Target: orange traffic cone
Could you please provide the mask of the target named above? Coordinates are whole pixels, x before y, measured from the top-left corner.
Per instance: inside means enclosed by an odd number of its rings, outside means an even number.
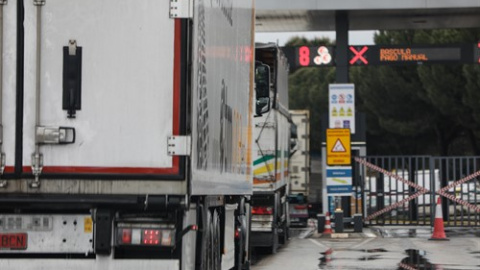
[[[333,249],[331,248],[329,249],[325,252],[325,262],[327,263],[331,262],[332,258]]]
[[[437,200],[437,203],[435,211],[434,231],[430,239],[428,240],[450,240],[446,238],[445,229],[444,231],[443,217],[441,203],[441,199],[440,196]]]
[[[331,248],[327,250],[326,251],[321,253],[325,257],[320,258],[320,266],[323,266],[329,264],[331,262],[332,258],[333,249]]]
[[[325,226],[324,229],[323,234],[332,234],[333,231],[332,230],[330,218],[330,213],[328,212],[327,211],[326,216]]]

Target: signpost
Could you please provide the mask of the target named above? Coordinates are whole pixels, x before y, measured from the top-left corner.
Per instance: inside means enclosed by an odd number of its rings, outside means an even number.
[[[295,49],[291,54],[294,54],[295,64],[299,66],[305,67],[310,66],[334,66],[335,63],[334,58],[334,50],[333,46],[302,46]]]
[[[327,188],[327,192],[329,196],[352,196],[352,170],[351,166],[346,166],[342,167],[338,166],[328,166],[326,170],[327,172],[326,182]]]
[[[378,65],[387,65],[430,64],[465,63],[476,63],[470,44],[452,46],[448,45],[441,46],[429,45],[430,46],[413,45],[409,46],[399,45],[391,45],[385,46],[381,45],[369,46],[350,46],[349,64],[357,66]]]
[[[327,153],[327,165],[335,166],[336,165],[351,165],[351,138],[349,129],[327,129],[327,137],[326,141]]]
[[[415,45],[357,45],[348,47],[349,54],[348,57],[349,65],[354,66],[393,65],[443,64],[455,63],[472,64],[480,64],[480,43],[476,44],[471,44]],[[283,48],[292,69],[303,67],[309,67],[336,66],[336,46],[310,46],[288,47]]]
[[[346,196],[350,197],[352,194],[352,178],[351,155],[351,138],[350,129],[346,128],[334,128],[332,129],[327,129],[326,143],[327,153],[326,184],[327,196],[329,199],[333,197],[335,201],[335,215],[338,213],[344,214],[341,208],[341,203],[340,196]],[[337,166],[339,165],[349,165],[347,166]]]
[[[355,99],[354,84],[329,84],[329,128],[342,128],[349,129],[352,134],[355,134]]]

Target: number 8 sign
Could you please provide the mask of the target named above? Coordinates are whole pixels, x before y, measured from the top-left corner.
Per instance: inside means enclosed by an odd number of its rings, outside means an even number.
[[[312,47],[306,46],[296,47],[296,64],[301,67],[316,66],[333,66],[333,58],[332,54],[333,50],[333,47],[322,46]]]
[[[306,46],[300,46],[298,50],[298,59],[297,57],[300,66],[309,66],[311,61],[310,60],[310,48]]]

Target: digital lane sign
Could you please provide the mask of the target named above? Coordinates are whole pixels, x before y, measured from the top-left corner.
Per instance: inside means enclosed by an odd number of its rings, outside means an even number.
[[[480,64],[480,41],[476,44],[441,45],[413,45],[409,46],[403,45],[357,45],[348,47],[348,59],[349,65],[354,66],[389,65],[408,65],[431,64]],[[292,69],[304,67],[323,67],[336,66],[335,58],[337,53],[335,46],[300,46],[296,47],[285,47],[283,48]]]
[[[335,53],[334,55],[335,49],[333,46],[325,46],[321,45],[319,46],[310,46],[288,47],[284,48],[284,52],[289,60],[290,65],[294,68],[301,67],[324,66],[335,66]]]
[[[421,46],[417,45],[413,46],[384,46],[377,45],[373,46],[349,46],[349,64],[355,66],[378,65],[392,65],[425,64],[429,63],[433,64],[460,63],[472,63],[472,51],[468,45],[448,46]]]

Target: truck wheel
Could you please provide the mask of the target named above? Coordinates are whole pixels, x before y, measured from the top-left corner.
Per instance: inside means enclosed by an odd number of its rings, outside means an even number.
[[[244,262],[242,266],[242,270],[250,270],[250,266],[252,259],[252,248],[250,243],[251,229],[251,221],[252,217],[251,212],[251,207],[249,203],[247,208],[246,206],[246,212],[245,222],[246,220],[245,232],[244,247],[245,245],[244,253],[243,257],[245,258]]]
[[[244,241],[243,232],[242,232],[239,237],[239,239],[235,241],[235,266],[231,269],[234,270],[242,270],[242,266],[244,259]]]
[[[212,231],[211,235],[212,243],[211,241],[212,251],[212,268],[209,268],[209,270],[221,270],[221,242],[220,244],[221,239],[220,220],[218,212],[215,210],[213,214],[211,230]]]
[[[276,228],[274,228],[272,237],[272,241],[271,254],[276,254],[278,249],[279,241],[279,236],[278,229]]]
[[[282,226],[282,231],[279,235],[279,241],[282,246],[288,242],[289,234],[289,229],[285,222]]]
[[[209,270],[213,269],[212,266],[212,216],[210,210],[206,207],[202,216],[203,218],[202,223],[202,227],[201,241],[202,245],[201,250],[201,259],[200,270]]]
[[[248,263],[247,260],[248,255],[247,253],[248,251],[246,246],[247,240],[247,236],[248,232],[247,231],[248,229],[245,216],[240,216],[236,218],[239,220],[238,228],[234,228],[240,230],[240,234],[237,240],[235,240],[235,264],[234,268],[231,269],[234,270],[242,270],[249,269],[244,266]]]

